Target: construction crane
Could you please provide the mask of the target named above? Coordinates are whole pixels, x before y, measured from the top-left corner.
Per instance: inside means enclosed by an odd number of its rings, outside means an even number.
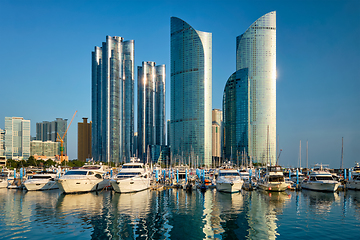
[[[63,155],[64,149],[63,142],[65,141],[63,141],[70,126],[77,112],[76,110],[65,132],[63,136],[61,137],[59,133],[57,131],[57,140],[55,140],[61,143],[60,150],[60,160],[62,163],[64,159]]]

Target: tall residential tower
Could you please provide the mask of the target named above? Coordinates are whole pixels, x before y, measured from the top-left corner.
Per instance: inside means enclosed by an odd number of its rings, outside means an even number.
[[[138,133],[137,137],[138,141],[138,157],[144,162],[146,162],[147,157],[150,156],[150,147],[156,145],[161,146],[165,146],[165,65],[161,65],[155,66],[155,62],[147,61],[149,62],[143,62],[141,66],[138,67],[138,99],[137,103],[138,107]]]
[[[236,38],[236,71],[229,79],[224,90],[223,104],[224,114],[224,122],[225,140],[224,147],[225,157],[229,158],[238,152],[243,152],[255,162],[268,163],[276,163],[276,12],[274,11],[266,14],[257,20],[241,35]]]
[[[122,37],[116,37],[107,36],[101,47],[96,47],[92,54],[92,151],[92,155],[95,161],[112,162],[118,163],[129,161],[132,155],[134,127],[134,40],[124,41]]]
[[[173,163],[189,163],[190,159],[194,162],[195,158],[198,165],[204,165],[209,166],[212,161],[212,67],[212,34],[207,32],[203,32],[196,30],[184,21],[173,16],[171,19],[171,110],[170,143],[171,154]]]
[[[5,153],[6,159],[28,160],[30,156],[30,120],[26,120],[21,117],[5,117]]]

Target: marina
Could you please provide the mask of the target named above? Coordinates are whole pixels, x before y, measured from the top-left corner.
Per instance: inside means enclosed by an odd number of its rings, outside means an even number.
[[[151,171],[146,164],[136,163],[127,163],[120,169],[91,164],[78,168],[62,170],[58,167],[56,172],[39,172],[29,176],[23,175],[26,171],[22,168],[17,175],[15,170],[5,171],[4,178],[9,172],[13,173],[9,179],[8,186],[0,189],[0,220],[0,239],[10,238],[48,239],[47,233],[51,233],[53,239],[180,239],[185,233],[188,239],[278,239],[301,238],[318,239],[317,231],[326,239],[341,239],[345,228],[347,236],[355,236],[360,226],[360,191],[351,190],[346,187],[346,183],[357,181],[358,173],[358,165],[347,171],[347,175],[332,175],[324,169],[314,169],[307,174],[295,169],[286,169],[279,166],[271,166],[265,169],[245,168],[192,169],[187,167],[165,169],[155,168]],[[311,180],[333,181],[338,186],[342,184],[340,188],[329,191],[318,189],[309,190],[298,187]],[[30,188],[26,183],[42,181],[38,189]],[[283,173],[287,173],[296,179],[286,181]],[[72,182],[66,187],[62,186],[64,180]],[[339,183],[336,179],[343,179]]]
[[[360,192],[352,190],[334,193],[305,190],[298,192],[293,191],[277,192],[255,191],[243,191],[231,194],[219,192],[214,189],[210,189],[203,193],[199,191],[188,192],[180,189],[171,188],[159,191],[147,190],[135,193],[121,194],[108,190],[78,194],[63,194],[59,189],[44,191],[26,191],[11,189],[0,189],[0,229],[0,239],[26,238],[33,239],[49,239],[49,233],[52,239],[181,239],[184,235],[189,239],[203,239],[207,238],[226,239],[288,239],[292,238],[301,239],[343,239],[345,233],[348,238],[356,238],[360,224]]]

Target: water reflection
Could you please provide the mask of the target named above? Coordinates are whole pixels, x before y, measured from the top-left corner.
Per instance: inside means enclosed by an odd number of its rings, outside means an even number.
[[[344,197],[344,206],[347,200],[348,202],[349,200],[349,205],[351,205],[347,208],[352,208],[355,210],[355,214],[354,215],[357,220],[360,221],[360,191],[352,190],[347,190]]]
[[[339,194],[308,191],[285,193],[270,193],[262,191],[244,192],[231,194],[208,190],[204,193],[197,191],[188,193],[183,190],[171,189],[160,191],[145,191],[129,194],[119,194],[112,191],[104,191],[97,193],[71,194],[65,195],[57,190],[46,191],[42,192],[0,189],[0,239],[26,238],[37,239],[182,239],[250,239],[303,238],[311,234],[316,237],[320,234],[336,238],[341,238],[335,228],[340,225],[342,229],[348,233],[357,228],[360,218],[360,191],[349,191]]]
[[[324,215],[330,212],[332,207],[333,203],[339,199],[338,193],[328,192],[322,192],[307,190],[303,190],[302,193],[303,193],[303,197],[308,201],[310,211],[311,211],[318,215]]]
[[[278,220],[277,215],[281,214],[285,206],[291,198],[286,192],[275,192],[258,191],[250,193],[249,202],[249,208],[247,212],[247,217],[249,226],[249,230],[248,239],[275,239],[279,235],[277,231],[277,222]]]

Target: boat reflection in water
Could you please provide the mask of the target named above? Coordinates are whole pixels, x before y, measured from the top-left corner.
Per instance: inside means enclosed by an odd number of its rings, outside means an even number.
[[[244,196],[241,192],[230,194],[217,191],[207,191],[205,197],[204,212],[204,216],[210,216],[210,221],[209,226],[205,225],[204,230],[205,235],[206,233],[206,238],[213,238],[217,239],[226,238],[237,238],[237,236],[246,236],[248,228],[243,206],[243,200]],[[234,231],[227,231],[231,225]]]
[[[292,197],[285,192],[273,192],[258,191],[254,192],[249,192],[249,202],[250,200],[249,208],[247,212],[247,216],[249,228],[248,239],[275,239],[279,234],[277,231],[278,228],[277,223],[278,220],[277,215],[282,214],[283,209]]]
[[[340,200],[338,193],[334,192],[320,192],[308,190],[303,189],[302,191],[304,200],[308,201],[309,209],[316,214],[324,214],[330,212],[332,206],[335,201],[340,201],[339,198]]]

